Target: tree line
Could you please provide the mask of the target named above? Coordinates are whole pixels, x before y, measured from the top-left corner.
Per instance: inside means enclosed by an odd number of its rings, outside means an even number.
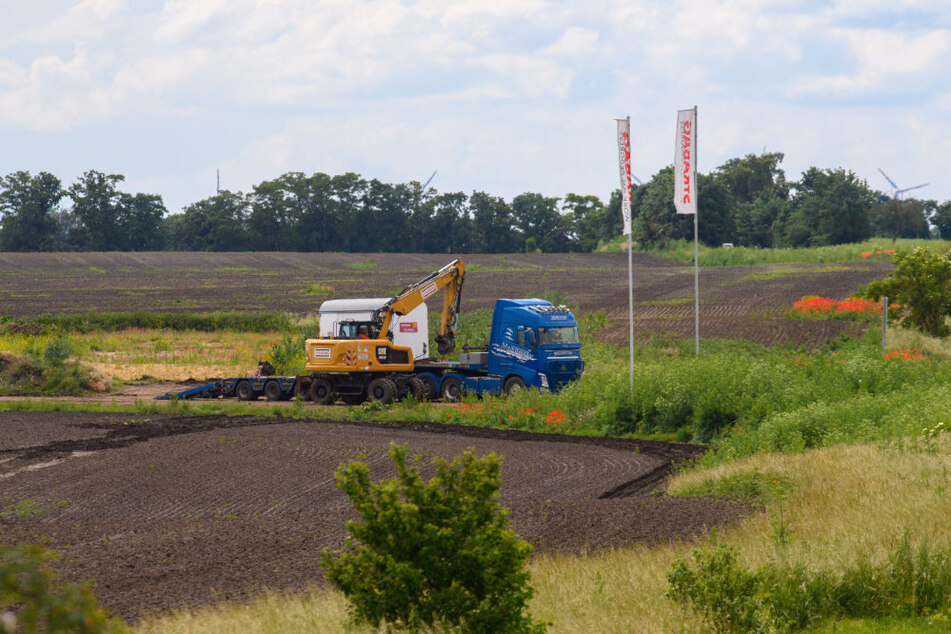
[[[185,207],[181,213],[169,214],[160,195],[120,191],[124,176],[89,170],[67,188],[53,174],[17,171],[0,179],[0,251],[233,251],[499,253],[520,252],[589,252],[622,232],[620,189],[605,202],[595,196],[570,193],[561,198],[529,192],[509,200],[480,191],[441,193],[416,183],[391,184],[349,173],[336,176],[290,172],[254,186],[249,193],[223,191]],[[935,235],[951,240],[951,202],[911,199],[899,201],[869,187],[849,170],[809,168],[797,181],[786,181],[781,152],[733,158],[709,173],[698,175],[699,239],[706,244],[769,247],[818,246],[860,241],[873,236],[919,238]],[[641,249],[661,248],[667,241],[693,237],[693,218],[676,214],[672,203],[673,169],[668,166],[632,190],[632,234]]]

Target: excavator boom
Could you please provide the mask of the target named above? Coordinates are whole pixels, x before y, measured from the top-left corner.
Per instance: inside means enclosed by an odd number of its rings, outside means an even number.
[[[380,334],[386,337],[393,315],[405,315],[441,289],[445,289],[441,316],[440,329],[436,339],[438,352],[443,355],[449,354],[453,351],[465,269],[463,261],[458,258],[422,279],[408,286],[379,309]]]

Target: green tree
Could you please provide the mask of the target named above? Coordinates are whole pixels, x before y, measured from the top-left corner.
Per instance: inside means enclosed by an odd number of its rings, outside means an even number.
[[[928,238],[930,230],[926,212],[926,203],[916,199],[902,200],[889,198],[872,206],[870,210],[870,220],[872,235],[892,238],[893,242],[900,238]]]
[[[56,218],[59,203],[65,194],[58,178],[44,171],[32,176],[27,171],[17,171],[0,179],[0,251],[48,251],[55,248]]]
[[[546,197],[537,193],[524,193],[513,198],[511,205],[515,222],[525,240],[525,251],[558,252],[562,241],[559,231],[561,226],[558,208],[558,197]]]
[[[673,202],[674,180],[672,165],[661,170],[647,183],[637,191],[632,199],[632,235],[642,247],[650,249],[664,246],[668,240],[693,238],[693,222],[692,215],[677,215]]]
[[[941,254],[919,246],[910,253],[898,252],[892,258],[897,267],[884,279],[873,282],[866,288],[866,296],[877,300],[886,297],[897,306],[889,312],[904,325],[914,327],[933,336],[947,337],[951,331],[945,323],[945,316],[951,316],[951,253]]]
[[[732,242],[735,238],[736,232],[732,210],[734,203],[733,197],[728,187],[727,181],[718,174],[714,173],[710,175],[698,174],[697,184],[698,188],[698,237],[699,241],[711,246],[718,246],[724,242]]]
[[[946,201],[938,207],[931,218],[931,222],[933,223],[942,239],[951,240],[951,201]]]
[[[524,251],[524,238],[515,226],[511,207],[500,197],[495,197],[483,192],[473,192],[469,200],[469,209],[472,216],[472,251],[478,253],[509,253]]]
[[[750,203],[765,195],[772,195],[785,200],[788,196],[788,188],[784,172],[779,166],[785,155],[777,152],[758,155],[749,154],[742,158],[732,158],[714,171],[722,177],[737,203],[742,204]]]
[[[608,210],[598,197],[591,195],[584,196],[572,193],[565,195],[563,206],[567,222],[572,228],[575,238],[575,245],[579,251],[586,252],[594,251],[602,240],[609,240],[614,235],[610,232],[613,223],[609,222],[607,216]]]
[[[527,613],[527,603],[533,593],[525,566],[532,548],[507,527],[507,511],[498,504],[500,459],[493,454],[478,459],[470,449],[449,463],[439,457],[434,460],[436,476],[425,483],[416,468],[407,464],[407,447],[391,444],[390,455],[398,471],[395,479],[371,483],[367,464],[358,461],[340,467],[335,475],[338,485],[355,505],[360,521],[347,521],[348,539],[343,552],[323,551],[321,562],[329,580],[348,597],[355,619],[377,626],[386,623],[415,630],[435,627],[456,628],[471,632],[541,632],[545,626],[534,623]]]
[[[170,249],[189,251],[240,251],[247,249],[248,241],[246,226],[248,211],[247,199],[241,192],[233,193],[224,189],[216,195],[193,204],[186,207],[182,214],[170,217],[167,225]]]
[[[161,197],[157,195],[140,193],[133,195],[123,193],[120,197],[118,221],[119,229],[118,242],[112,247],[119,250],[130,251],[161,250],[164,246],[163,234],[160,229],[163,218],[167,212]]]
[[[89,170],[82,175],[79,180],[68,188],[68,193],[73,203],[72,214],[78,223],[75,231],[70,234],[69,240],[76,249],[90,251],[104,251],[117,250],[122,241],[120,216],[122,203],[122,194],[117,188],[118,183],[124,181],[124,176],[115,174],[107,174],[94,170]]]
[[[786,213],[789,202],[774,192],[764,192],[752,201],[737,205],[733,218],[736,232],[735,243],[744,246],[750,246],[766,248],[775,246],[775,236],[773,232],[773,228],[778,218]]]
[[[830,245],[862,241],[870,236],[869,212],[875,196],[864,181],[857,178],[854,173],[840,168],[833,170],[810,167],[795,185],[796,192],[789,207],[776,220],[773,228],[777,241],[777,246],[794,247]]]

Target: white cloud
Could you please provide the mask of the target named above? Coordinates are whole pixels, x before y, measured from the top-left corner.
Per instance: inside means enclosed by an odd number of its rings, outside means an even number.
[[[569,27],[564,31],[559,39],[554,43],[540,50],[541,54],[554,55],[562,55],[575,56],[588,54],[594,50],[599,38],[599,33],[592,29],[577,27]]]
[[[851,29],[835,31],[835,36],[847,45],[855,61],[855,69],[848,74],[812,75],[802,77],[790,87],[790,94],[797,96],[846,96],[871,92],[882,92],[904,90],[905,84],[896,87],[895,81],[907,78],[916,79],[924,84],[932,84],[934,76],[947,76],[946,61],[951,48],[951,34],[946,31],[934,31],[917,34],[887,31],[880,29]]]
[[[42,12],[16,38],[0,41],[0,129],[36,143],[35,131],[51,131],[54,146],[76,129],[97,130],[104,149],[128,158],[130,176],[139,160],[114,127],[148,117],[139,134],[156,138],[149,166],[159,164],[168,183],[187,183],[218,164],[243,189],[286,171],[362,171],[366,176],[397,181],[423,178],[438,167],[437,187],[494,191],[506,195],[532,190],[558,196],[569,190],[606,196],[616,185],[611,126],[613,117],[631,113],[639,136],[634,169],[642,179],[670,162],[674,109],[698,104],[701,115],[701,169],[711,169],[729,158],[764,149],[786,151],[791,178],[799,167],[860,163],[900,156],[934,165],[948,148],[932,139],[951,139],[951,82],[943,63],[951,52],[951,9],[944,0],[836,0],[832,3],[791,0],[515,0],[151,0],[85,0]],[[66,147],[66,141],[47,155],[92,155],[89,146]],[[221,129],[220,136],[199,145],[194,130]],[[171,206],[191,202],[187,193],[166,193]],[[182,156],[196,156],[186,168]],[[23,155],[11,144],[9,156]]]

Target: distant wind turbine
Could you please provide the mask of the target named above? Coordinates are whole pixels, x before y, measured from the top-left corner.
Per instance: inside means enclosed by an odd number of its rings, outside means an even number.
[[[889,183],[892,187],[892,198],[896,200],[901,200],[904,193],[927,186],[930,183],[926,183],[910,187],[901,188],[880,168],[877,169]]]

